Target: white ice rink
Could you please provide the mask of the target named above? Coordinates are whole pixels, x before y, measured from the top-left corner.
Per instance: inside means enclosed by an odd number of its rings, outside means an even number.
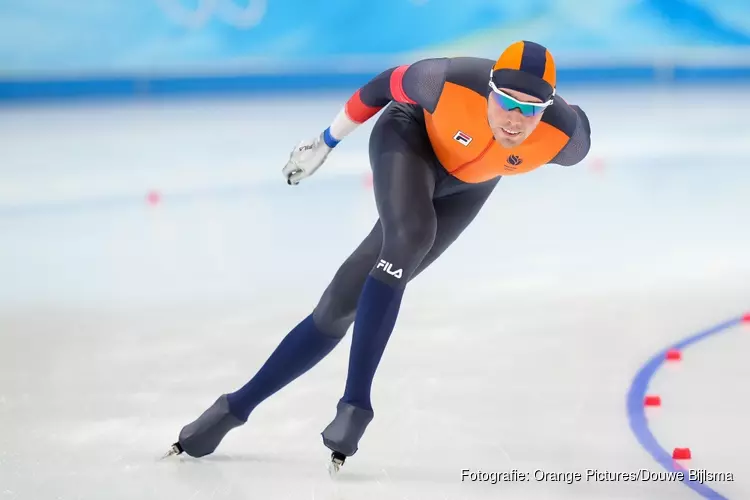
[[[158,460],[180,431],[222,393],[234,390],[251,377],[289,329],[310,311],[338,266],[368,232],[377,215],[366,183],[368,124],[344,141],[317,175],[296,187],[286,186],[279,172],[296,142],[323,129],[349,95],[318,97],[82,104],[0,109],[0,500],[216,500],[239,499],[308,500],[649,499],[750,498],[750,325],[734,321],[750,310],[750,106],[743,101],[747,88],[642,89],[565,91],[562,96],[587,110],[594,133],[589,160],[572,168],[549,166],[527,175],[504,178],[479,218],[444,256],[408,287],[401,315],[377,375],[374,390],[375,421],[335,482],[328,477],[320,432],[332,418],[344,385],[350,336],[320,365],[259,407],[245,426],[232,432],[211,458]],[[587,481],[587,468],[609,473],[666,472],[674,447],[690,447],[693,456],[681,466],[731,475],[731,481]],[[584,478],[571,484],[536,478],[523,482],[462,481],[462,471],[580,472]],[[664,350],[689,338],[680,362],[659,362]],[[662,407],[645,409],[640,403],[644,393],[661,395]],[[689,337],[730,321],[723,329],[692,341]],[[155,207],[145,202],[151,189],[163,196]]]

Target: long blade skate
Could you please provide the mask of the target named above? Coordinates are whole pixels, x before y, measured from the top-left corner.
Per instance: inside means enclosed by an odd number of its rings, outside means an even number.
[[[338,474],[347,457],[353,456],[358,451],[358,444],[367,427],[374,417],[374,411],[359,408],[339,400],[335,418],[324,430],[321,434],[323,439],[324,445],[332,451],[331,457],[328,468],[329,474],[332,478]]]
[[[321,434],[323,439],[324,445],[332,451],[343,456],[351,457],[357,452],[359,442],[363,435],[367,427],[372,420],[374,416],[373,410],[368,410],[357,407],[339,400],[335,418],[324,430]]]
[[[163,460],[172,456],[176,456],[182,454],[183,450],[179,443],[179,442],[172,444],[168,452],[164,454],[161,458],[161,460]]]
[[[329,474],[332,478],[336,477],[336,476],[345,462],[346,456],[339,452],[333,452],[331,456],[331,461],[330,459],[328,470]]]
[[[185,453],[192,457],[198,458],[213,453],[224,438],[231,430],[242,425],[244,421],[237,418],[230,412],[227,395],[223,395],[196,420],[182,428],[177,441],[170,449],[164,457]]]

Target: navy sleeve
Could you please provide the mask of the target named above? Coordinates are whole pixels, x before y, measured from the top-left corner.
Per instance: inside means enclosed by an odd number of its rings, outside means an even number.
[[[591,141],[591,135],[590,124],[587,116],[583,110],[577,105],[569,105],[575,111],[577,118],[577,122],[574,130],[568,142],[563,148],[549,163],[565,166],[572,166],[582,161],[587,155],[590,149]]]

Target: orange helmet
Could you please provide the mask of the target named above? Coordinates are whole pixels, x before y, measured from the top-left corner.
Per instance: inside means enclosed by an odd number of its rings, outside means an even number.
[[[520,41],[512,44],[503,52],[494,65],[491,74],[491,82],[498,88],[507,88],[529,94],[546,102],[555,95],[556,79],[556,69],[554,60],[548,49],[538,43],[527,41]]]

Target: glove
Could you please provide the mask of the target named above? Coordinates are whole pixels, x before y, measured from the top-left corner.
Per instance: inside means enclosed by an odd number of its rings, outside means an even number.
[[[295,148],[291,153],[289,160],[282,170],[282,172],[286,179],[289,185],[297,185],[301,180],[310,176],[317,171],[324,162],[332,150],[325,142],[322,134],[316,138],[302,141]]]

